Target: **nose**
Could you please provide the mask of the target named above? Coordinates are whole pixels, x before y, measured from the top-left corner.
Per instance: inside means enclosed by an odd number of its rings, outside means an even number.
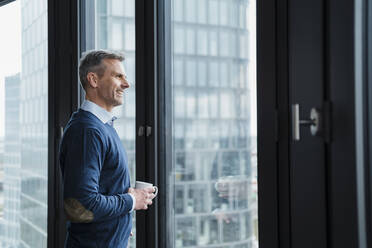
[[[126,89],[130,87],[130,85],[128,81],[127,77],[124,77],[122,81],[121,87],[124,89]]]

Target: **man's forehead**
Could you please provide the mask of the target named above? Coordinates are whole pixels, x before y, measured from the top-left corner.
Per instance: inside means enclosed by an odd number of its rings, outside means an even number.
[[[125,74],[125,70],[122,62],[118,60],[114,59],[104,59],[103,62],[105,64],[106,68],[106,70],[109,69],[111,71],[119,73]]]

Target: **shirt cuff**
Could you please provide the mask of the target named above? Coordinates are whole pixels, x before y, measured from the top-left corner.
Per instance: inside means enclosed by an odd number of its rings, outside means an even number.
[[[127,193],[131,196],[133,204],[132,206],[132,210],[131,208],[130,212],[133,212],[135,208],[136,202],[136,200],[133,194],[129,193]]]

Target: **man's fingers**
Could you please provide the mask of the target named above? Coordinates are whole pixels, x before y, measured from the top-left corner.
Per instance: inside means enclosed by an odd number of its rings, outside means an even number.
[[[148,187],[150,188],[145,188],[145,190],[149,193],[154,193],[155,192],[155,188],[153,187]]]
[[[137,206],[143,206],[139,209],[146,210],[148,209],[148,205],[152,205],[152,199],[156,198],[155,197],[155,194],[152,193],[156,190],[153,188],[144,188],[146,189],[141,189],[142,192],[140,193],[141,197],[138,198],[138,204],[139,202],[143,203]]]

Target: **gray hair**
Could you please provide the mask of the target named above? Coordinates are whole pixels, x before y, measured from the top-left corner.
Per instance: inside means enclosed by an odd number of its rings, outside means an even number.
[[[92,72],[97,73],[98,77],[102,77],[105,71],[105,65],[101,62],[105,59],[115,59],[120,61],[120,62],[124,60],[125,58],[123,54],[119,52],[114,51],[102,50],[91,50],[85,52],[80,60],[79,71],[80,82],[85,90],[88,83],[87,76],[89,72]]]

